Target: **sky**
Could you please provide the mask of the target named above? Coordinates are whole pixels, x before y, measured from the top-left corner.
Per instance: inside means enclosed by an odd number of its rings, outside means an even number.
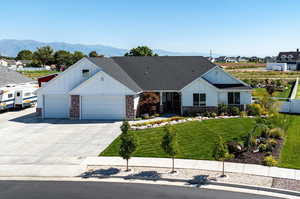
[[[128,49],[140,45],[146,45],[155,49],[161,49],[178,52],[191,52],[208,53],[211,49],[214,54],[252,56],[276,55],[279,51],[294,50],[300,46],[300,0],[150,0],[70,0],[2,0],[0,6],[0,39],[27,39],[45,42],[62,42],[86,44],[99,44]]]

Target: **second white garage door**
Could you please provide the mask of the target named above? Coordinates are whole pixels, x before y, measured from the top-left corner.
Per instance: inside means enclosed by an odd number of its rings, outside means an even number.
[[[81,101],[81,119],[91,119],[110,120],[121,120],[125,118],[125,96],[82,96]]]

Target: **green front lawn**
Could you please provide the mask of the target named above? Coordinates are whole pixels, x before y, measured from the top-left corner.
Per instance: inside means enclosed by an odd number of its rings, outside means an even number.
[[[254,119],[248,118],[239,118],[237,119],[224,119],[208,120],[200,122],[196,121],[173,125],[172,127],[176,130],[179,144],[179,154],[175,157],[180,158],[213,160],[213,151],[215,142],[217,135],[221,135],[225,141],[240,140],[250,131],[254,125]],[[279,165],[280,167],[295,168],[300,169],[300,116],[292,115],[289,117],[291,118],[289,128],[280,156]],[[134,154],[135,157],[168,157],[161,148],[160,145],[163,134],[163,128],[153,128],[149,129],[134,131],[129,131],[136,136],[138,143],[137,151]],[[118,154],[120,141],[118,137],[107,149],[100,154],[102,156],[118,156]]]
[[[300,169],[300,116],[292,115],[294,116],[290,116],[291,120],[288,132],[287,131],[287,135],[280,157],[279,166],[283,167]]]
[[[200,122],[196,121],[173,125],[174,131],[176,129],[179,146],[179,154],[175,157],[179,158],[196,159],[202,159],[213,160],[213,149],[218,135],[222,136],[225,141],[232,141],[233,139],[240,140],[250,131],[251,131],[254,125],[254,119],[246,118],[239,118],[237,119],[230,119],[208,120]],[[139,144],[135,153],[134,156],[139,157],[168,157],[161,148],[160,144],[163,136],[163,128],[154,128],[148,129],[129,132],[134,133]],[[118,156],[118,152],[120,141],[119,137],[104,151],[99,155],[105,156]]]

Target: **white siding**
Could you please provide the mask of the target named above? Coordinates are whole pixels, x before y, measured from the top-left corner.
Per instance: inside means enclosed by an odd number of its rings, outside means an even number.
[[[233,84],[240,83],[239,81],[227,73],[222,69],[218,67],[215,67],[215,68],[211,70],[206,74],[202,77],[207,80],[213,84]]]
[[[204,80],[200,78],[192,83],[182,90],[182,106],[193,106],[193,93],[205,93],[206,95],[206,106],[217,106],[218,104],[218,94],[216,88],[215,88]]]
[[[82,72],[83,69],[89,69],[90,71],[91,76],[95,74],[99,71],[100,71],[100,68],[91,63],[90,61],[85,58],[83,58],[83,59],[76,63],[64,72],[53,79],[49,82],[43,87],[36,92],[40,93],[38,92],[45,94],[63,94],[67,93],[77,86],[83,82],[89,78],[87,77],[83,77]]]
[[[80,85],[76,88],[69,92],[70,95],[121,95],[123,96],[126,95],[132,95],[136,94],[124,85],[110,76],[105,73],[106,72],[100,71],[88,80]]]
[[[234,91],[220,91],[218,96],[219,96],[218,100],[218,104],[228,104],[228,92],[239,92],[240,94],[240,104],[251,104],[251,102],[252,96],[251,91],[236,91],[232,90]]]

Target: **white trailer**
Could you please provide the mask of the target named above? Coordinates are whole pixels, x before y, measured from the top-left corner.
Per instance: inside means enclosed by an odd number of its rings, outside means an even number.
[[[14,90],[10,88],[6,87],[2,87],[4,88],[0,88],[0,110],[6,110],[14,107]]]
[[[15,99],[14,106],[20,108],[30,107],[31,106],[37,102],[37,97],[35,93],[35,92],[38,88],[38,86],[34,84],[28,84],[20,86],[15,89]]]

